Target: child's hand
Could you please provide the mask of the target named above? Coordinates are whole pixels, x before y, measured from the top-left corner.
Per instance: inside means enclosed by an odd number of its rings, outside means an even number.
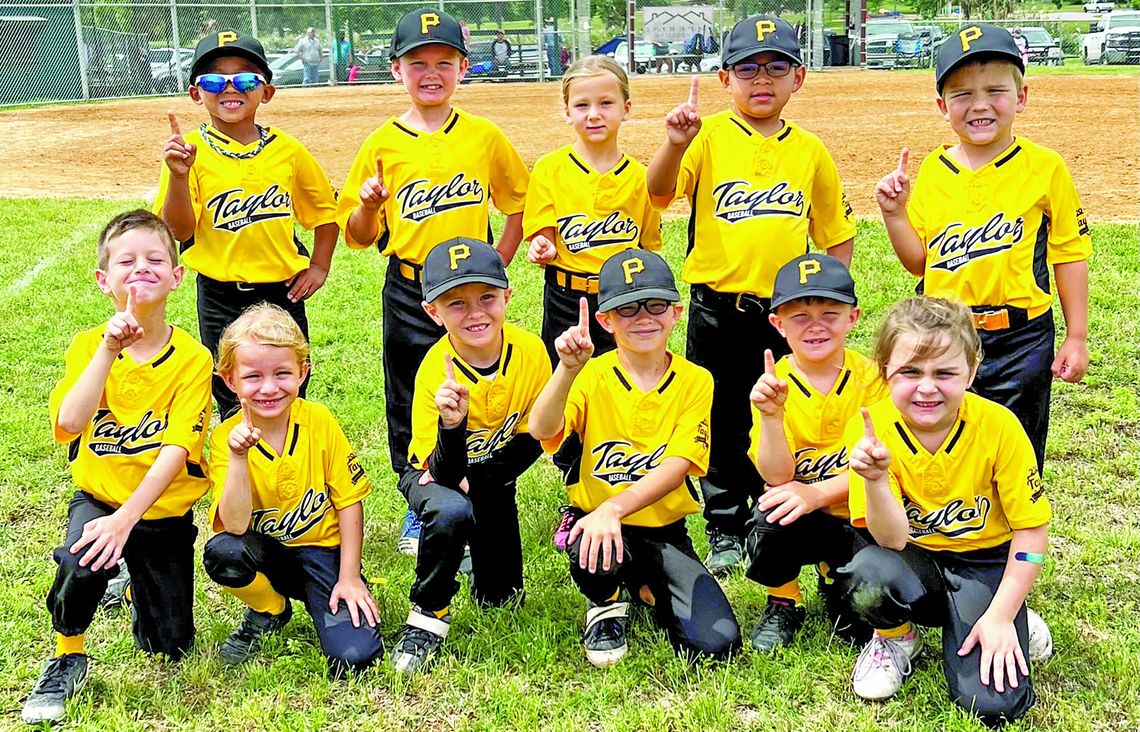
[[[469,396],[468,387],[460,384],[456,381],[453,363],[450,354],[445,355],[446,379],[440,387],[435,397],[435,403],[445,427],[450,428],[458,426],[467,414]]]
[[[288,297],[293,302],[307,299],[323,286],[328,274],[328,269],[320,265],[311,264],[308,268],[298,273],[291,281]]]
[[[367,179],[363,184],[359,192],[361,207],[372,212],[378,211],[389,197],[389,192],[383,181],[383,166],[381,158],[376,157],[376,176]]]
[[[539,234],[532,240],[527,252],[528,261],[537,265],[544,265],[550,263],[555,258],[556,252],[555,246],[546,236]]]
[[[783,526],[789,525],[799,518],[822,507],[822,498],[819,490],[813,486],[793,480],[785,484],[769,487],[757,502],[757,508],[768,513],[766,520],[770,524],[778,522]]]
[[[1029,677],[1029,668],[1019,643],[1014,623],[994,612],[987,610],[974,625],[958,652],[958,656],[967,656],[976,645],[980,645],[980,678],[982,684],[989,685],[991,670],[993,674],[994,689],[999,693],[1004,692],[1006,679],[1010,688],[1017,688],[1019,684],[1017,673],[1018,669],[1024,677]]]
[[[142,338],[145,333],[143,328],[139,325],[135,311],[135,288],[132,284],[128,289],[127,303],[124,311],[115,313],[108,321],[104,334],[104,345],[110,353],[117,354]]]
[[[699,81],[698,76],[693,76],[688,101],[674,108],[665,118],[665,123],[668,142],[680,146],[686,146],[695,138],[701,127],[701,119],[697,109]]]
[[[1076,383],[1081,381],[1086,373],[1089,363],[1089,354],[1086,340],[1081,338],[1066,337],[1053,362],[1051,368],[1054,377],[1070,383]]]
[[[571,530],[567,543],[571,545],[581,537],[579,556],[579,566],[593,574],[599,568],[608,573],[612,563],[621,564],[624,554],[620,519],[616,510],[607,503],[603,503],[594,511],[576,522]]]
[[[766,349],[764,353],[765,365],[764,372],[754,386],[750,394],[750,402],[765,416],[778,416],[782,414],[788,393],[788,383],[777,378],[775,372],[775,361],[771,350]]]
[[[182,136],[177,118],[174,112],[168,110],[168,118],[171,130],[171,136],[164,145],[163,152],[165,162],[173,177],[187,177],[196,159],[196,146],[185,142]]]
[[[109,515],[94,519],[84,524],[82,536],[68,549],[72,555],[80,552],[84,547],[90,546],[79,562],[80,566],[85,567],[94,572],[111,567],[120,559],[123,549],[135,522],[126,517],[120,510]]]
[[[342,600],[347,606],[354,627],[360,627],[361,615],[370,627],[375,627],[379,619],[379,613],[375,601],[367,587],[358,575],[346,578],[341,577],[331,591],[329,602],[329,611],[335,615],[339,609],[339,604]]]
[[[883,479],[890,464],[891,457],[889,451],[876,437],[874,428],[867,408],[860,408],[864,423],[864,436],[855,446],[849,459],[849,467],[868,482],[876,482]]]
[[[425,470],[417,483],[422,486],[436,481],[429,470]],[[465,494],[469,493],[469,480],[465,477],[461,479],[458,489]]]
[[[242,415],[242,420],[237,423],[229,435],[228,444],[230,451],[233,455],[243,456],[260,441],[261,433],[260,429],[254,426],[250,407],[248,399],[240,399]]]
[[[589,316],[588,301],[584,297],[580,299],[580,314],[578,323],[571,327],[555,340],[555,349],[563,366],[570,371],[576,371],[580,369],[589,361],[594,349],[590,335],[588,320]]]
[[[909,176],[907,172],[909,153],[908,148],[903,148],[900,155],[898,167],[880,180],[875,189],[876,198],[883,214],[890,215],[906,210],[906,206],[910,193],[910,185]]]

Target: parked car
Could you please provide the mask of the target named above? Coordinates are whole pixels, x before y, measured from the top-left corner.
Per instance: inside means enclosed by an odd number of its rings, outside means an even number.
[[[1107,0],[1090,0],[1090,2],[1086,2],[1083,7],[1086,13],[1111,13],[1115,8],[1115,3]]]
[[[1063,52],[1058,43],[1044,27],[1020,27],[1022,37],[1026,40],[1026,49],[1029,63],[1033,64],[1061,66],[1064,62]]]
[[[177,49],[166,47],[149,49],[148,56],[152,77],[156,78],[161,75],[168,74],[173,70],[178,62],[184,62],[193,57],[194,53],[193,49],[183,48]]]
[[[932,47],[923,41],[914,25],[909,21],[901,19],[871,19],[866,25],[866,50],[867,66],[873,68],[918,67],[930,66],[933,56]]]
[[[277,58],[271,61],[269,66],[273,74],[272,82],[276,87],[301,85],[304,77],[303,63],[296,55],[288,54]],[[327,84],[330,78],[329,57],[327,52],[324,52],[318,69],[317,84]]]
[[[916,26],[916,31],[920,40],[923,42],[924,47],[928,48],[932,53],[938,49],[945,37],[944,33],[939,26],[932,25],[928,26]]]
[[[159,64],[157,70],[155,62],[151,64],[153,84],[155,92],[161,94],[175,94],[185,92],[191,81],[190,77],[193,58],[193,51],[186,49],[180,49],[189,53],[185,55],[180,55],[177,68],[174,63]],[[182,74],[179,78],[179,66]]]
[[[1095,30],[1082,38],[1082,58],[1086,64],[1140,64],[1140,12],[1128,12],[1118,11],[1103,17],[1098,23]]]
[[[633,71],[639,74],[645,73],[653,66],[654,47],[652,43],[644,41],[636,41],[634,48],[634,67]],[[616,62],[628,71],[632,71],[628,67],[628,41],[623,40],[616,46],[613,56]]]

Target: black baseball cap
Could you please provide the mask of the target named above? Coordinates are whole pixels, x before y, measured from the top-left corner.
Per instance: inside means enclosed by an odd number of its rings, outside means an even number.
[[[461,27],[453,17],[436,8],[424,8],[405,14],[399,21],[393,35],[390,54],[391,58],[397,58],[418,47],[430,44],[441,44],[454,48],[466,58],[467,52]]]
[[[947,37],[938,50],[936,65],[936,90],[941,94],[945,79],[955,68],[968,60],[975,59],[984,55],[1012,62],[1024,73],[1025,67],[1021,52],[1009,31],[1004,28],[990,24],[978,24],[965,27]]]
[[[757,15],[745,19],[734,25],[722,48],[722,67],[726,69],[735,64],[757,53],[764,52],[774,52],[782,55],[799,65],[803,64],[800,47],[795,31],[790,24],[777,16],[767,15]]]
[[[856,304],[855,284],[849,270],[840,260],[826,254],[810,253],[796,258],[781,267],[776,276],[771,301],[772,311],[790,301],[811,297],[825,298],[852,305]]]
[[[505,289],[509,286],[507,275],[501,258],[497,251],[484,241],[462,237],[456,237],[434,246],[425,259],[422,274],[422,292],[424,301],[431,302],[452,288],[469,283],[482,283]]]
[[[242,57],[254,63],[260,70],[268,83],[272,81],[272,74],[262,43],[252,36],[241,34],[235,31],[227,30],[210,34],[201,40],[197,45],[191,68],[191,84],[214,59],[230,56]]]
[[[627,249],[612,256],[602,265],[599,275],[598,310],[602,312],[613,310],[623,305],[650,299],[660,299],[678,303],[680,297],[672,271],[663,258],[654,252],[638,249]]]

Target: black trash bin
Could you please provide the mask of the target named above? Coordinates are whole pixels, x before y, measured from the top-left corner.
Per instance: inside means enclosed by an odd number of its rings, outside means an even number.
[[[843,35],[835,35],[828,38],[830,53],[830,65],[835,66],[845,66],[850,64],[850,40],[849,36]]]

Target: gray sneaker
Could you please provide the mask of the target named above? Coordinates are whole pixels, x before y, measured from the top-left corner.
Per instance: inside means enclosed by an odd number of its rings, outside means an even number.
[[[118,562],[119,574],[109,581],[100,603],[102,608],[109,610],[125,606],[128,602],[127,593],[130,582],[130,575],[125,560],[121,559]]]
[[[286,599],[285,609],[278,615],[260,612],[247,608],[241,625],[223,642],[219,654],[223,662],[236,665],[246,662],[259,650],[264,635],[284,628],[288,623],[292,614],[291,603]]]
[[[35,686],[25,702],[21,715],[24,722],[30,724],[52,723],[60,721],[64,718],[66,701],[75,696],[86,680],[88,668],[88,657],[83,654],[67,654],[47,660]]]
[[[716,576],[723,576],[728,574],[734,569],[743,565],[744,559],[744,547],[743,542],[739,537],[714,531],[709,534],[710,551],[706,559],[705,564],[710,573]]]
[[[425,611],[415,605],[411,610],[390,657],[394,670],[406,674],[412,674],[422,670],[432,662],[439,654],[449,631],[451,618],[449,613],[440,618],[430,611]]]

